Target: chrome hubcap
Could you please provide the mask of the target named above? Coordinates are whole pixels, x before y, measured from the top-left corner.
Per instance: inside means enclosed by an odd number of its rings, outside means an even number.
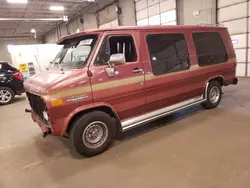
[[[209,98],[212,103],[217,103],[220,97],[220,91],[218,87],[217,86],[213,86],[215,87],[212,87],[209,93]]]
[[[108,136],[108,130],[106,124],[103,124],[105,123],[98,121],[94,121],[96,122],[93,122],[87,126],[83,133],[82,139],[84,144],[85,145],[90,148],[96,148],[101,146],[106,140]]]
[[[0,90],[0,102],[6,104],[4,103],[8,103],[11,99],[11,97],[12,97],[10,92],[7,90]]]

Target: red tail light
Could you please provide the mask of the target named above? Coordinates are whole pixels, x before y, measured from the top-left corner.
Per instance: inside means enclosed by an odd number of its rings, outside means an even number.
[[[23,76],[20,72],[16,72],[11,75],[13,76],[19,80],[23,81],[21,80],[23,80]]]

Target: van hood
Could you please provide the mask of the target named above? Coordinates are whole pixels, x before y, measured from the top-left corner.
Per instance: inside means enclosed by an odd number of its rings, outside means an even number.
[[[33,76],[24,83],[25,90],[28,91],[35,93],[39,93],[44,94],[53,92],[62,89],[68,89],[76,87],[83,84],[86,85],[89,80],[87,74],[87,68],[82,68],[82,69],[62,70],[64,71],[59,70],[55,70],[51,69],[51,70],[39,73]]]

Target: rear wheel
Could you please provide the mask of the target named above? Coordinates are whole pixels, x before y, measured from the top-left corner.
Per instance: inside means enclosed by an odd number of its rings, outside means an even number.
[[[207,93],[207,101],[203,103],[202,104],[203,107],[207,109],[211,109],[217,107],[221,101],[222,93],[221,84],[217,81],[213,80],[215,81],[211,81],[208,86]]]
[[[115,123],[111,117],[107,114],[101,111],[95,111],[85,114],[74,122],[69,136],[73,147],[80,155],[88,156],[89,157],[97,155],[103,152],[108,149],[110,145],[111,145],[115,135]]]
[[[5,87],[0,87],[0,105],[9,104],[13,101],[15,95],[14,94],[13,90],[11,88]]]

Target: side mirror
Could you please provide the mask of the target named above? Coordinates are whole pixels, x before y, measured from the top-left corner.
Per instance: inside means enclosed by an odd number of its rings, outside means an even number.
[[[115,54],[111,55],[109,62],[109,64],[118,65],[120,65],[125,64],[126,60],[125,59],[125,55],[121,53],[117,54]]]

